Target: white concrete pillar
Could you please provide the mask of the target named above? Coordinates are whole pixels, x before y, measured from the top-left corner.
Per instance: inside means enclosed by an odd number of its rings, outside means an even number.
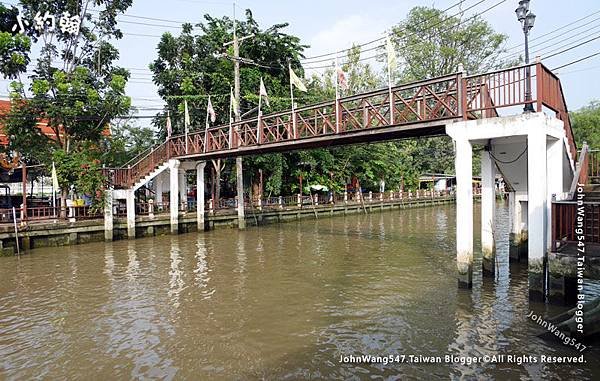
[[[481,152],[481,169],[482,187],[481,210],[481,242],[483,258],[483,274],[495,276],[495,242],[494,238],[495,230],[495,178],[496,172],[495,163],[489,152],[485,150]]]
[[[246,225],[245,218],[245,212],[244,208],[245,204],[244,199],[243,173],[243,164],[242,157],[236,157],[236,168],[237,192],[238,206],[237,210],[238,214],[238,228],[241,230],[245,229]]]
[[[547,206],[546,210],[547,220],[547,245],[546,247],[549,251],[552,247],[552,200],[562,201],[563,197],[563,160],[566,156],[563,149],[564,145],[562,140],[552,140],[547,142]]]
[[[197,225],[198,231],[204,231],[205,227],[205,186],[204,181],[205,179],[204,174],[205,170],[206,162],[199,162],[196,167],[196,201],[197,221]]]
[[[547,168],[547,159],[546,134],[544,128],[531,128],[527,137],[528,149],[527,153],[528,157],[528,260],[529,282],[529,297],[534,300],[543,300],[545,296],[545,259],[547,244]]]
[[[164,172],[157,175],[154,180],[155,186],[155,202],[160,205],[163,201],[162,199],[162,195],[164,191],[164,186],[163,188],[164,182]]]
[[[154,218],[154,201],[151,199],[149,199],[148,202],[148,215],[150,218]]]
[[[127,190],[126,198],[127,220],[127,234],[129,239],[135,239],[136,234],[135,233],[135,191],[132,189]]]
[[[105,241],[109,242],[113,241],[114,235],[113,236],[114,226],[113,201],[113,189],[108,189],[105,193],[104,217],[105,237]]]
[[[178,209],[179,187],[179,171],[180,161],[175,159],[169,159],[169,179],[170,197],[169,204],[170,214],[171,234],[178,234],[179,207]]]
[[[179,203],[181,209],[182,207],[182,210],[187,211],[187,182],[186,171],[185,169],[180,167],[178,173],[178,177],[179,199]]]
[[[472,175],[472,144],[466,139],[462,138],[455,140],[455,150],[456,192],[456,233],[457,255],[458,282],[459,288],[472,288],[473,254],[473,198]]]

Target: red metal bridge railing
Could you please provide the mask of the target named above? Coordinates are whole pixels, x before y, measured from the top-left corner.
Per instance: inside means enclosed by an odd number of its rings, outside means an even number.
[[[235,155],[240,148],[253,148],[317,138],[332,138],[367,130],[421,123],[443,122],[453,120],[498,117],[498,110],[526,104],[536,105],[537,111],[541,112],[545,107],[555,112],[557,117],[563,121],[573,160],[578,155],[559,78],[540,63],[493,71],[488,73],[466,76],[461,73],[405,84],[388,89],[382,89],[298,108],[245,120],[227,125],[213,127],[189,134],[171,137],[168,141],[145,153],[127,167],[107,170],[113,186],[128,189],[170,158],[201,157],[205,155]],[[526,81],[530,81],[531,97],[526,96]]]

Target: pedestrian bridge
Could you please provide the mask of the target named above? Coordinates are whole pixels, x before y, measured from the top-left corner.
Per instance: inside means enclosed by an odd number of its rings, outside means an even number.
[[[197,218],[199,231],[205,228],[204,169],[207,160],[350,144],[450,134],[455,144],[457,223],[457,261],[459,285],[468,287],[472,285],[473,259],[473,218],[472,145],[482,145],[482,222],[481,229],[484,272],[493,275],[495,267],[495,173],[500,173],[508,185],[513,237],[521,245],[527,245],[530,273],[530,292],[533,297],[544,296],[547,253],[553,245],[553,226],[552,203],[573,198],[573,187],[582,175],[581,167],[588,163],[578,154],[559,77],[540,62],[480,74],[467,75],[462,72],[351,96],[192,132],[187,135],[174,136],[136,158],[123,168],[105,169],[112,188],[104,215],[106,238],[112,240],[114,207],[113,199],[126,199],[129,237],[135,237],[135,191],[151,181],[156,193],[162,195],[165,186],[169,194],[171,232],[178,232],[179,214],[178,206],[186,197],[183,179],[186,170],[197,170]],[[238,207],[238,226],[244,228],[244,207]],[[243,200],[243,186],[238,183],[238,200]],[[523,113],[524,106],[533,107],[533,112]],[[238,165],[238,182],[241,182],[241,165]]]

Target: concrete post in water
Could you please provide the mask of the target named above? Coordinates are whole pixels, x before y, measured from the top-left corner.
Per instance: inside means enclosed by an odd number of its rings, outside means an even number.
[[[526,235],[523,230],[523,210],[521,201],[522,195],[518,192],[513,191],[508,193],[510,228],[509,245],[509,253],[510,261],[519,262],[527,255],[527,242]]]
[[[347,204],[348,202],[348,193],[346,189],[344,192],[344,204]]]
[[[113,203],[113,193],[112,189],[108,189],[105,194],[104,217],[105,241],[109,242],[113,241],[114,236],[113,233],[114,226]]]
[[[547,159],[546,134],[543,128],[531,128],[527,137],[528,151],[527,149],[528,161],[528,249],[529,295],[530,300],[545,300],[546,253],[547,243],[546,233],[547,205],[547,191],[546,172]]]
[[[187,182],[186,171],[185,169],[180,167],[178,172],[178,176],[179,200],[179,206],[180,204],[182,210],[186,212],[187,212]]]
[[[150,218],[154,218],[154,200],[150,199],[149,201],[148,199],[148,214]]]
[[[245,229],[246,226],[244,210],[244,197],[243,174],[243,166],[241,157],[236,157],[236,168],[237,190],[238,206],[237,210],[238,214],[238,228],[241,230]]]
[[[279,209],[283,209],[283,198],[284,197],[280,196],[279,195],[278,202]]]
[[[315,194],[313,200],[314,198],[314,203],[317,207],[319,204],[318,194]]]
[[[456,228],[457,257],[458,279],[459,288],[472,288],[473,254],[473,199],[472,176],[472,144],[465,138],[455,139],[455,161],[456,179],[457,183],[456,188],[456,219],[457,223]]]
[[[372,203],[373,199],[373,195],[372,191],[369,191],[369,197],[368,195],[369,199],[369,202]]]
[[[574,303],[577,298],[577,293],[576,288],[571,286],[577,283],[577,269],[576,261],[566,262],[564,257],[555,255],[551,250],[553,246],[552,238],[553,219],[555,219],[552,215],[552,204],[553,200],[560,201],[565,198],[565,186],[563,182],[563,165],[562,161],[565,156],[563,139],[556,139],[550,138],[546,140],[547,148],[547,206],[546,211],[547,219],[546,223],[547,239],[546,245],[547,249],[548,257],[546,262],[548,271],[548,289],[547,294],[549,303],[570,304]],[[589,252],[594,250],[588,247]]]
[[[127,224],[127,234],[129,239],[135,239],[136,234],[135,233],[135,191],[132,189],[128,190],[126,194]]]
[[[205,227],[205,191],[204,174],[206,162],[199,162],[196,166],[196,201],[197,223],[197,227],[198,231],[204,231]]]
[[[214,200],[211,198],[209,201],[209,214],[212,215],[213,215],[214,209]]]
[[[495,227],[495,177],[496,173],[495,164],[490,152],[485,150],[481,152],[481,169],[482,187],[481,210],[481,243],[483,258],[483,275],[495,276],[495,241],[494,237]]]
[[[157,175],[154,180],[156,194],[155,195],[155,201],[156,203],[159,208],[163,201],[162,197],[163,191],[163,184],[164,180],[163,173]]]
[[[300,194],[297,194],[297,207],[300,208],[301,208],[302,204],[302,198]]]
[[[173,234],[178,234],[179,201],[179,171],[180,161],[175,159],[169,159],[169,171],[170,179],[169,183],[170,189],[170,203],[169,201],[171,232]]]

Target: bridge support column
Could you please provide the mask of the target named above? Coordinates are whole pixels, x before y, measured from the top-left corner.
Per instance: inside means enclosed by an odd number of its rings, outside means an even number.
[[[243,172],[243,164],[242,157],[236,157],[236,170],[237,188],[238,208],[237,213],[238,211],[238,228],[241,230],[245,229],[246,227],[244,208],[245,204],[244,199]]]
[[[178,177],[179,199],[179,204],[183,209],[181,210],[187,211],[187,173],[185,168],[181,168],[181,165],[178,172]]]
[[[472,146],[468,139],[460,138],[462,139],[455,139],[455,167],[457,184],[456,188],[457,220],[456,233],[457,255],[458,284],[460,288],[472,288],[473,256],[473,199],[472,176]]]
[[[178,234],[179,210],[178,200],[179,196],[179,171],[180,161],[175,159],[169,159],[169,173],[170,179],[169,183],[170,187],[170,200],[169,202],[170,216],[171,234]]]
[[[205,188],[204,179],[204,173],[206,162],[199,162],[196,167],[196,173],[197,177],[196,186],[196,201],[197,221],[197,225],[198,231],[205,231],[205,199],[204,186]]]
[[[113,203],[113,189],[108,189],[105,194],[104,217],[105,241],[109,242],[113,241],[114,237],[114,226]]]
[[[495,163],[489,151],[481,151],[481,168],[482,186],[481,209],[481,243],[483,258],[483,275],[494,277],[495,273],[496,250],[495,245],[495,188],[495,178],[496,172],[495,167]]]
[[[530,300],[544,300],[547,268],[546,258],[547,238],[547,175],[547,153],[546,134],[543,128],[530,128],[527,138],[528,149],[527,153],[528,157],[528,266],[529,296]]]
[[[159,208],[161,203],[162,205],[163,199],[162,201],[163,187],[164,180],[163,173],[159,173],[154,180],[156,194],[155,195],[155,202]]]
[[[135,191],[132,189],[126,191],[127,226],[127,235],[129,239],[135,239],[136,235],[135,230],[136,221],[135,220]]]

